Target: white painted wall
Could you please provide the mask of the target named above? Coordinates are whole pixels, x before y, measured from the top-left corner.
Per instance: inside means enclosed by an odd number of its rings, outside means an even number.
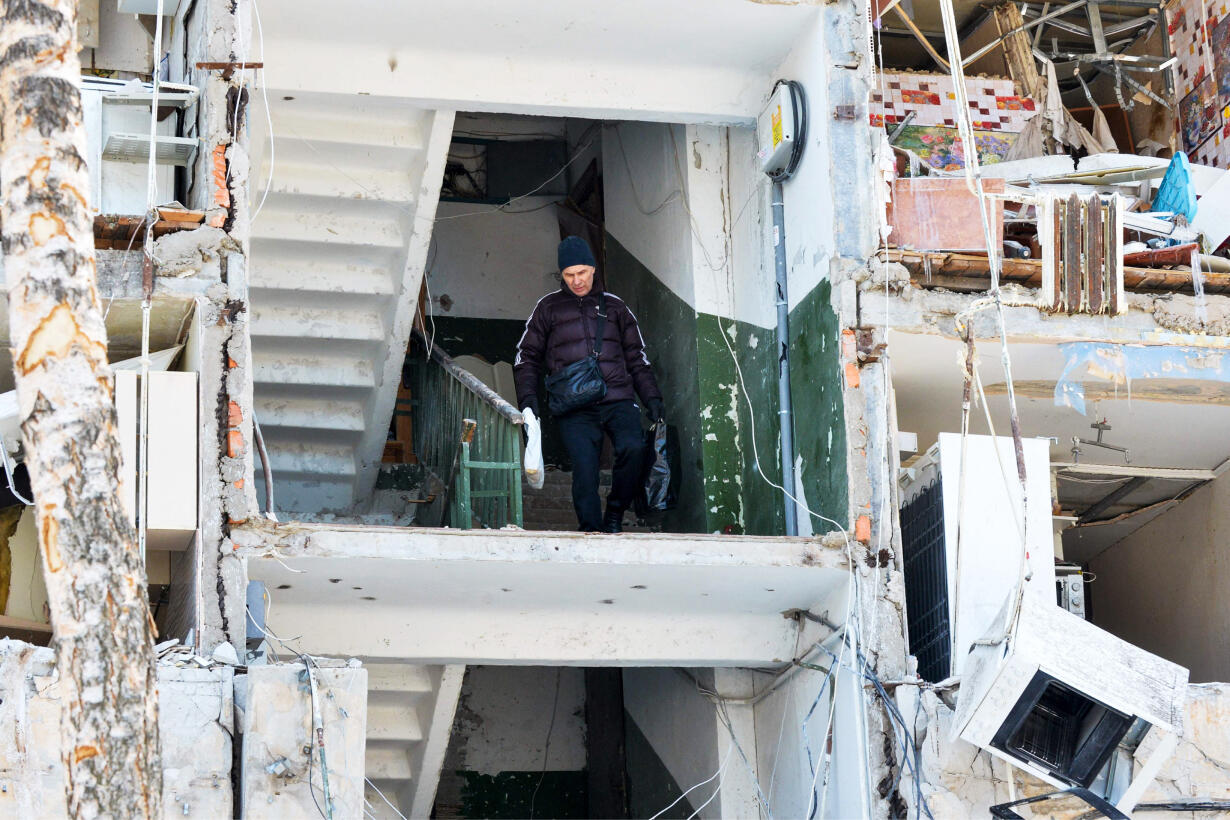
[[[1226,545],[1230,537],[1230,480],[1223,476],[1192,494],[1187,500],[1155,519],[1094,558],[1089,565],[1096,579],[1088,586],[1094,623],[1130,642],[1190,669],[1192,682],[1230,681],[1230,563],[1226,556]]]
[[[828,92],[830,56],[826,54],[822,16],[818,14],[804,26],[789,54],[774,73],[773,78],[793,79],[802,83],[807,96],[809,115],[807,145],[795,178],[784,184],[785,226],[788,273],[789,306],[792,310],[821,280],[828,278],[830,260],[833,253],[832,238],[836,220],[843,218],[835,209],[831,191],[837,172],[830,160],[828,128],[832,118]],[[849,191],[849,213],[846,218],[855,218],[855,212],[863,208],[869,192]],[[771,89],[767,83],[763,91],[766,100]]]
[[[432,310],[435,315],[525,320],[540,297],[560,287],[556,265],[556,250],[559,240],[558,223],[552,197],[529,197],[514,204],[513,210],[546,207],[523,214],[506,213],[487,206],[470,203],[443,202],[438,206],[434,237],[434,255],[428,272],[428,285],[432,298]],[[451,302],[447,310],[440,303],[445,295]]]
[[[355,0],[347,5],[346,26],[338,27],[335,6],[322,0],[268,0],[260,5],[265,31],[265,74],[273,90],[303,89],[404,97],[438,108],[684,122],[750,122],[760,106],[764,70],[778,61],[795,35],[815,13],[811,0],[780,0],[752,3],[741,0],[632,0],[599,6],[567,0],[525,0],[495,4],[482,0],[455,0],[449,3],[385,3],[378,0]]]
[[[585,694],[583,669],[560,667],[473,666],[468,669],[463,684],[453,742],[457,745],[456,756],[464,770],[490,775],[508,771],[538,771],[544,769],[544,755],[550,728],[550,742],[545,768],[552,771],[579,771],[586,767],[584,708]],[[555,698],[557,678],[559,683],[558,702]],[[553,701],[555,718],[551,728]]]
[[[697,691],[695,685],[673,668],[626,668],[623,673],[625,711],[649,742],[680,789],[684,790],[710,777],[718,770],[728,740],[718,737],[714,706]],[[716,779],[687,796],[693,807],[697,807],[712,795],[717,785]],[[715,799],[701,814],[702,819],[721,817],[721,799]],[[689,669],[705,686],[713,687],[713,670]]]
[[[637,122],[620,122],[604,127],[602,147],[606,229],[669,289],[692,307],[696,303],[692,271],[692,237],[684,203],[686,180],[681,154],[687,143],[687,130],[684,126]]]
[[[41,564],[41,553],[38,548],[36,520],[33,507],[27,507],[23,510],[17,529],[9,540],[11,566],[9,596],[4,615],[44,623],[49,623],[47,603],[48,599]]]

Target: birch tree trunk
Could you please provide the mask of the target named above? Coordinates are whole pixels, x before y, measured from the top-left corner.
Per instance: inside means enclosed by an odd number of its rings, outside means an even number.
[[[31,479],[63,699],[63,738],[69,812],[73,817],[160,817],[161,773],[157,727],[156,672],[144,569],[135,544],[134,526],[121,502],[119,479],[120,458],[104,322],[96,289],[92,222],[80,90],[75,0],[0,0],[0,219],[8,287],[10,337],[27,464]]]

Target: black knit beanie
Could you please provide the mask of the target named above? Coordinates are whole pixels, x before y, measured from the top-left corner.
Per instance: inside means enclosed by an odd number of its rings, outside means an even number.
[[[558,262],[560,271],[576,265],[584,265],[596,267],[596,262],[592,250],[584,239],[578,236],[569,236],[559,243],[558,250]]]

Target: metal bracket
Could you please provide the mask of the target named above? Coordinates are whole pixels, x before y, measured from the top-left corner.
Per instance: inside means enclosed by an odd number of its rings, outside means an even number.
[[[853,120],[857,118],[857,106],[850,104],[842,104],[834,106],[833,118],[839,120]]]

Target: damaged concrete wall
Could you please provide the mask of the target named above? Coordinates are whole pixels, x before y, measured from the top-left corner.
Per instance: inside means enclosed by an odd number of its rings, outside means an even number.
[[[918,742],[922,776],[922,796],[934,817],[960,820],[987,817],[991,805],[1010,801],[1009,776],[1018,798],[1053,792],[1055,788],[963,741],[948,739],[954,713],[934,691],[924,691],[919,698],[917,689],[902,687],[896,696]],[[1174,820],[1195,816],[1190,812],[1160,810],[1159,804],[1188,801],[1230,801],[1230,684],[1190,684],[1184,718],[1184,737],[1138,805],[1137,811],[1151,818]],[[1048,801],[1045,811],[1035,809],[1032,818],[1055,820],[1074,820],[1087,816],[1090,807],[1078,800]],[[1135,753],[1134,771],[1138,771],[1158,741],[1150,734]],[[913,775],[906,773],[901,789],[914,814],[917,804]],[[1217,812],[1200,812],[1201,817],[1229,817],[1230,809]]]
[[[163,808],[165,817],[229,817],[233,806],[231,781],[233,716],[231,667],[189,668],[162,665],[158,666],[159,724],[163,770]],[[67,813],[63,763],[61,759],[60,688],[51,649],[0,639],[0,814],[10,817],[66,817]]]
[[[236,706],[242,711],[242,780],[241,801],[243,817],[283,820],[320,817],[318,805],[325,793],[318,740],[324,744],[330,802],[336,817],[361,817],[364,812],[364,756],[367,721],[368,671],[353,660],[349,666],[312,668],[311,677],[303,663],[249,667],[247,675],[236,678]],[[319,712],[323,726],[323,740],[313,733],[314,710]]]
[[[1089,568],[1097,579],[1089,586],[1093,622],[1121,638],[1190,669],[1193,682],[1230,680],[1230,600],[1225,593],[1230,587],[1230,566],[1221,553],[1230,535],[1230,481],[1223,477],[1200,488],[1182,503],[1143,526],[1090,561]]]
[[[188,553],[177,559],[173,571],[171,603],[166,622],[173,636],[184,637],[193,629],[198,647],[211,648],[227,640],[242,654],[245,630],[243,606],[246,583],[241,563],[232,556],[227,534],[233,522],[242,522],[257,512],[253,471],[251,359],[247,328],[248,135],[247,86],[251,73],[198,69],[198,62],[226,63],[251,55],[251,4],[245,0],[202,0],[179,8],[170,56],[172,71],[201,90],[195,113],[185,124],[183,135],[202,139],[190,176],[186,206],[206,211],[205,225],[196,230],[159,238],[153,249],[159,277],[188,277],[205,285],[199,299],[194,356],[199,363],[201,473],[198,535]]]

